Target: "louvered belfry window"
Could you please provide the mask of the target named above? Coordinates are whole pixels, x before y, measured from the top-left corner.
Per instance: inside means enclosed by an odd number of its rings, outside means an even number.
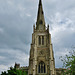
[[[39,36],[39,45],[41,45],[41,36]]]
[[[38,39],[38,44],[40,45],[44,45],[44,36],[39,36]]]

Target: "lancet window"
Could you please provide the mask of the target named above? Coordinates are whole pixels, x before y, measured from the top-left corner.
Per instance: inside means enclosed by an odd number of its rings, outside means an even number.
[[[39,45],[44,45],[44,36],[39,36],[38,41]]]
[[[42,36],[42,45],[44,45],[44,36]]]
[[[39,45],[41,45],[41,36],[39,36]]]

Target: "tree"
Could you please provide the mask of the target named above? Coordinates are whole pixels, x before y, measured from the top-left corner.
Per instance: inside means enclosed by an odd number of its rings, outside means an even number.
[[[7,75],[6,71],[2,72],[2,74],[0,75]]]
[[[10,70],[7,70],[7,74],[4,70],[4,73],[3,71],[1,75],[27,75],[27,72],[21,70],[15,69],[17,68],[10,67]]]
[[[61,57],[61,61],[63,61],[63,68],[66,68],[66,72],[63,73],[66,74],[75,75],[75,50],[71,50],[73,51],[70,51],[68,55],[65,55],[64,59],[61,55],[60,59]]]

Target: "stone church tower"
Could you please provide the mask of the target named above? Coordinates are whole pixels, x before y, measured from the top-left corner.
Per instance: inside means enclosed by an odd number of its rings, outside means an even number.
[[[52,44],[51,41],[51,34],[49,32],[49,24],[47,28],[46,26],[44,16],[43,8],[42,7],[42,2],[43,1],[39,0],[39,4],[38,11],[37,19],[36,26],[34,24],[33,29],[32,40],[30,52],[29,65],[28,75],[56,75],[55,66],[55,61],[54,57]]]

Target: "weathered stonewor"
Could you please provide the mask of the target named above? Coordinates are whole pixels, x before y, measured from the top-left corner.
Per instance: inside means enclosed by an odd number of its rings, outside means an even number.
[[[29,65],[28,75],[56,75],[55,62],[53,49],[51,41],[51,34],[49,32],[49,25],[46,27],[44,16],[43,7],[42,6],[42,2],[43,1],[39,0],[39,4],[37,17],[36,26],[34,24],[33,29],[32,40],[30,52]]]

